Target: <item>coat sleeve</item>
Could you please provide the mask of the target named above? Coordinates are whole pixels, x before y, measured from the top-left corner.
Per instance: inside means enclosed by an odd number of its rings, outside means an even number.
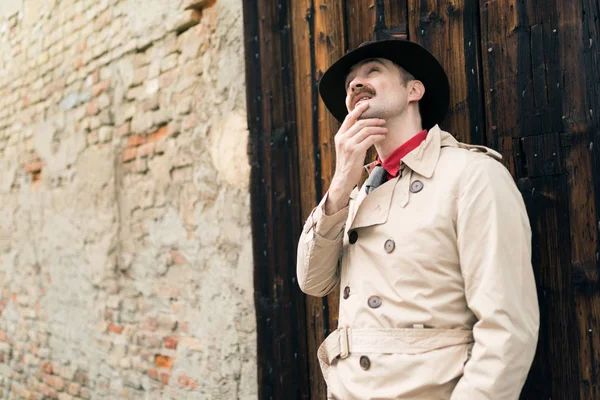
[[[476,399],[511,400],[518,399],[534,357],[537,343],[539,326],[539,312],[537,294],[531,262],[531,231],[524,203],[511,175],[502,164],[490,158],[482,157],[473,161],[463,175],[458,199],[457,222],[457,242],[467,302],[478,321],[473,326],[474,344],[470,358],[465,365],[464,372],[452,395],[451,400]]]
[[[331,216],[327,216],[324,211],[324,207],[328,194],[322,200],[311,213],[306,221],[298,244],[297,255],[297,277],[300,288],[304,293],[315,296],[322,297],[328,294],[335,288],[339,281],[338,261],[341,253],[344,227],[349,210],[348,206]]]

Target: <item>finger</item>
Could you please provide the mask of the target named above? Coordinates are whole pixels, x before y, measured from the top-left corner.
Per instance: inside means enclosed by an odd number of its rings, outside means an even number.
[[[386,134],[388,130],[385,126],[370,125],[360,129],[355,135],[353,135],[351,139],[354,144],[358,144],[364,140],[369,136],[375,134]]]
[[[365,152],[371,148],[372,146],[378,142],[382,141],[386,138],[386,134],[373,134],[371,135],[370,135],[361,142],[358,146],[359,147],[361,152]]]
[[[369,106],[369,102],[362,102],[356,106],[352,111],[348,113],[342,124],[341,129],[345,131],[351,127],[357,121],[360,116]]]
[[[347,131],[342,133],[342,136],[345,137],[350,138],[354,136],[363,129],[370,127],[380,127],[385,126],[387,120],[376,118],[371,118],[369,119],[359,120],[351,127]]]

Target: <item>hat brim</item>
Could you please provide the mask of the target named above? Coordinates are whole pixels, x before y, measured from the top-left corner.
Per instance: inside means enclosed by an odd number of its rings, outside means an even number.
[[[343,56],[332,65],[324,74],[319,84],[319,92],[327,108],[338,121],[342,122],[348,113],[345,103],[346,94],[345,79],[352,66],[364,60],[371,58],[385,58],[404,68],[418,80],[422,82],[425,88],[425,93],[420,102],[423,129],[429,129],[443,121],[448,110],[450,91],[448,78],[443,68],[434,56],[421,46],[413,42],[395,39],[372,42],[361,46]]]

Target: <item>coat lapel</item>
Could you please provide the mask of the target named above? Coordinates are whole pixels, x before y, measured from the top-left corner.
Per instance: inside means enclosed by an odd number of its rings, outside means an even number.
[[[364,185],[357,197],[356,212],[350,225],[350,229],[370,226],[385,223],[387,220],[394,188],[398,181],[398,177],[383,184],[373,191],[367,196]]]

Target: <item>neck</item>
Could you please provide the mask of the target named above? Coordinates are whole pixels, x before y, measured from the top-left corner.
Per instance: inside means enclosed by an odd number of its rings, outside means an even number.
[[[386,126],[388,130],[386,139],[374,145],[380,159],[383,160],[390,154],[410,139],[419,132],[423,130],[419,113],[414,110],[408,110],[404,113],[403,113],[397,117],[387,119]]]

